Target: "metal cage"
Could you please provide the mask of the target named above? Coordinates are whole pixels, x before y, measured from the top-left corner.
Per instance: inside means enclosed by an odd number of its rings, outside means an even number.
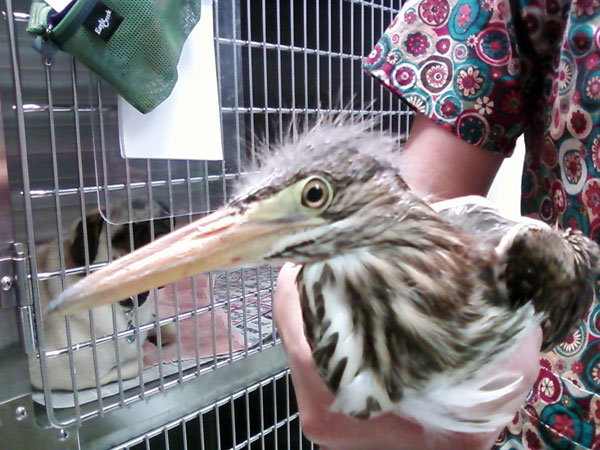
[[[26,31],[30,1],[0,0],[0,235],[0,448],[117,448],[121,449],[190,448],[308,448],[313,446],[303,438],[290,376],[271,313],[277,268],[262,267],[201,275],[149,293],[144,304],[138,296],[129,309],[116,304],[102,314],[94,312],[50,326],[42,314],[48,296],[135,246],[141,229],[151,239],[218,208],[229,196],[235,182],[244,177],[261,146],[300,131],[319,115],[351,114],[361,118],[376,118],[377,127],[402,135],[409,128],[410,112],[362,70],[362,61],[398,11],[401,0],[213,1],[212,8],[224,161],[201,161],[124,159],[120,156],[116,93],[81,64],[62,51],[48,61],[32,48],[32,38]],[[106,360],[115,360],[109,375],[104,372]]]

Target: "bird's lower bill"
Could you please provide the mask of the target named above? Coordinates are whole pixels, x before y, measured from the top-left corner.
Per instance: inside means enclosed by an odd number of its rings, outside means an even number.
[[[87,277],[66,290],[49,305],[46,312],[68,314],[112,303],[195,274],[257,261],[278,235],[290,225],[277,221],[258,221],[254,218],[250,219],[248,211],[241,213],[236,208],[225,208],[173,232],[115,261]]]

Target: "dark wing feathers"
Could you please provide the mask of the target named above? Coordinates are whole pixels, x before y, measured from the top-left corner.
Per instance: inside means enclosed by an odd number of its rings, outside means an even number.
[[[597,244],[576,231],[522,227],[515,236],[504,257],[506,265],[506,281],[511,301],[517,307],[531,299],[537,312],[545,313],[546,317],[541,323],[544,337],[542,350],[547,351],[566,340],[576,329],[593,301],[595,285],[598,273],[598,262],[599,252]]]
[[[553,229],[541,223],[537,224],[530,219],[510,219],[505,217],[486,200],[474,196],[442,203],[440,207],[433,206],[443,218],[464,231],[478,236],[498,250],[501,270],[500,279],[506,282],[511,307],[517,308],[532,300],[536,312],[543,313],[545,317],[541,323],[544,336],[542,350],[548,350],[564,341],[574,332],[592,303],[597,277],[600,272],[600,252],[597,244],[577,231]]]

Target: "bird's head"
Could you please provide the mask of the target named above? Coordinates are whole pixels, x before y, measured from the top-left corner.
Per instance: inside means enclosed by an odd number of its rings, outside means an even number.
[[[177,230],[115,261],[66,290],[49,305],[48,311],[69,313],[106,304],[202,272],[264,262],[278,262],[289,260],[299,263],[319,261],[366,246],[373,245],[385,238],[386,230],[403,219],[418,200],[409,190],[391,161],[399,141],[381,133],[368,131],[372,123],[339,121],[322,121],[295,139],[290,138],[265,154],[258,170],[252,172],[239,186],[238,192],[228,204],[216,212]]]

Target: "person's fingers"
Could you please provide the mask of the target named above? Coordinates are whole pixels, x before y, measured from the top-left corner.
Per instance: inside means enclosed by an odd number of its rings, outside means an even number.
[[[515,366],[524,368],[525,383],[528,391],[539,377],[540,366],[539,362],[540,358],[540,352],[543,339],[543,335],[541,327],[538,326],[530,335],[524,346],[517,351],[515,357],[512,362]]]
[[[308,344],[305,339],[300,302],[296,284],[296,278],[301,266],[289,263],[285,263],[280,271],[277,280],[277,286],[274,298],[274,315],[275,321],[284,345],[287,348],[288,343],[294,343],[294,345],[300,345],[304,344],[309,351]]]

